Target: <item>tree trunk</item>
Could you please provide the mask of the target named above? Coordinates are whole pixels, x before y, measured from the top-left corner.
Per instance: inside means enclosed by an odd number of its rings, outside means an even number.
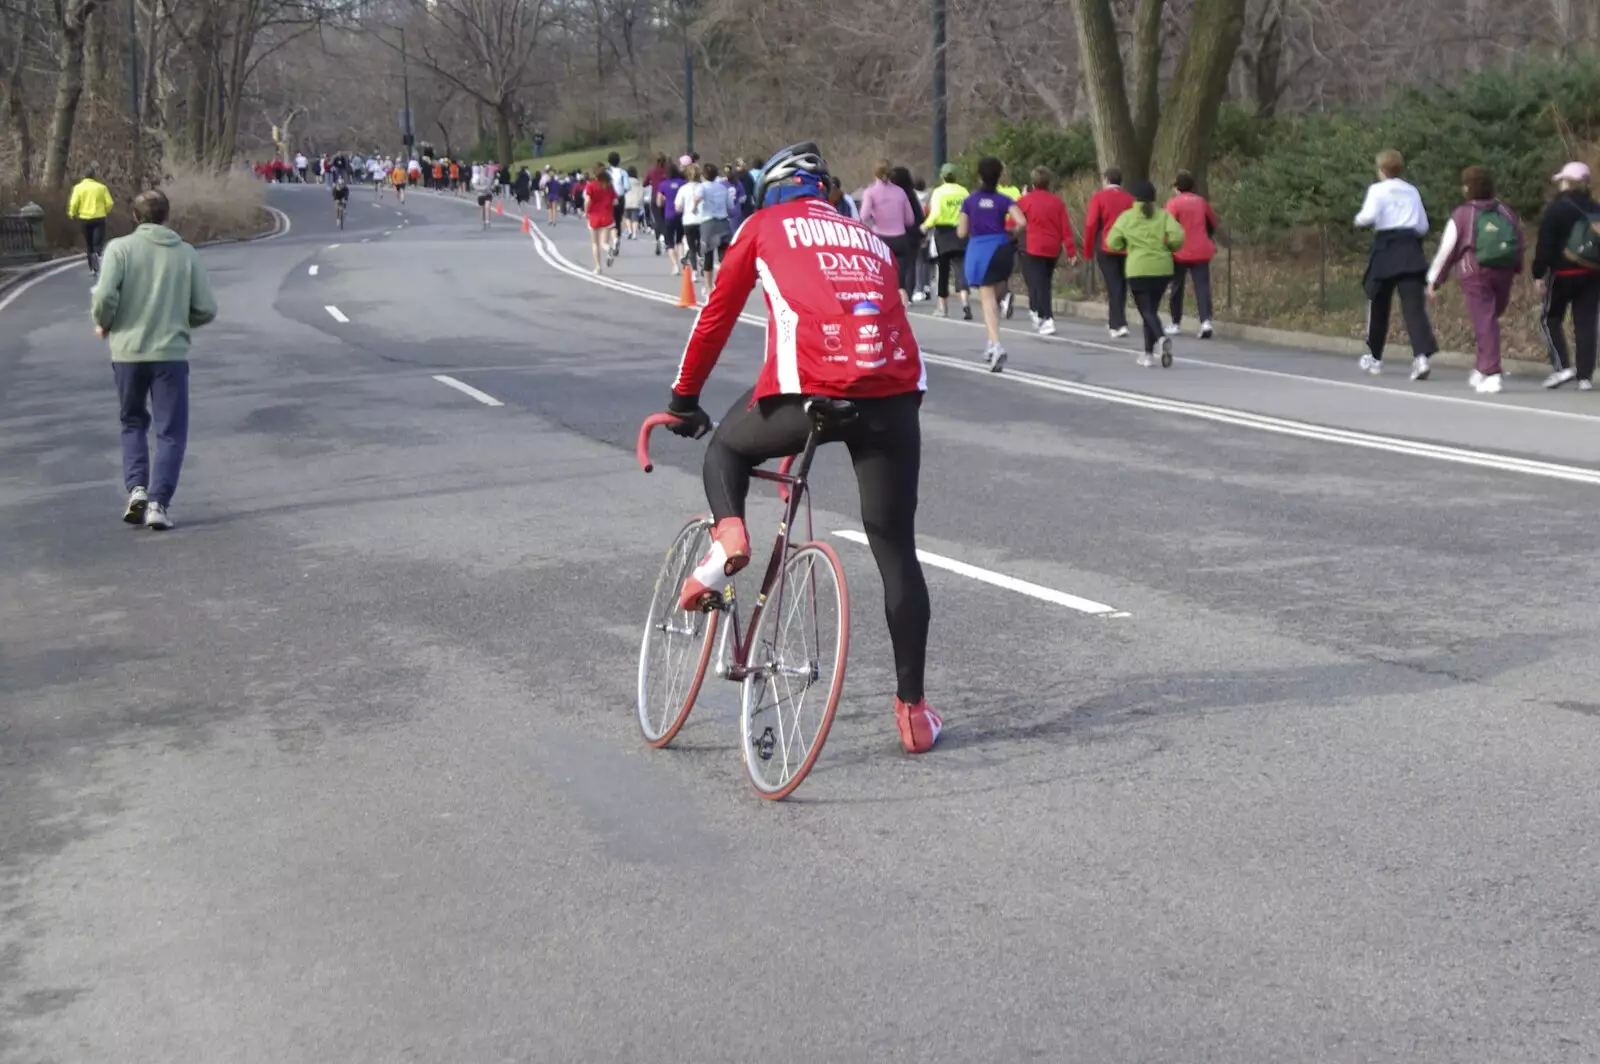
[[[58,189],[64,184],[75,123],[84,85],[84,38],[86,21],[98,0],[76,0],[71,6],[64,9],[61,18],[58,58],[58,81],[46,158],[44,181],[47,188]]]
[[[23,98],[22,67],[26,57],[26,37],[19,31],[14,52],[6,69],[3,91],[8,124],[13,133],[18,161],[18,175],[21,186],[29,186],[32,181],[33,146],[31,121]]]
[[[503,166],[509,166],[513,160],[512,117],[515,102],[509,97],[503,97],[495,109],[498,161]]]
[[[1230,68],[1238,49],[1243,29],[1245,0],[1196,0],[1187,38],[1175,70],[1151,157],[1153,170],[1169,181],[1179,168],[1189,170],[1203,190],[1209,157],[1209,147]]]
[[[104,98],[106,86],[106,59],[107,55],[105,17],[102,11],[98,7],[86,18],[84,42],[84,85],[91,98]]]
[[[1274,0],[1264,15],[1254,57],[1249,62],[1252,79],[1251,91],[1256,107],[1257,117],[1272,118],[1282,94],[1281,71],[1284,46],[1284,39],[1281,3]]]
[[[1073,4],[1079,42],[1080,60],[1084,69],[1090,116],[1100,167],[1119,166],[1128,181],[1142,179],[1148,164],[1147,147],[1140,144],[1129,109],[1123,64],[1110,0],[1078,0]]]
[[[1146,151],[1154,139],[1160,118],[1160,80],[1162,53],[1162,29],[1163,0],[1139,0],[1135,14],[1134,41],[1134,92],[1132,116],[1135,135]]]

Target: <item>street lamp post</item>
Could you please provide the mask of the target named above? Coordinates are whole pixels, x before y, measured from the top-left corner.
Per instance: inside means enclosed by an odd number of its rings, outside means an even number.
[[[412,124],[412,112],[410,106],[409,97],[408,55],[407,53],[405,31],[403,27],[395,27],[399,30],[401,45],[403,89],[404,123],[404,158],[409,161],[412,155],[414,140],[414,134]]]
[[[138,43],[135,4],[136,0],[128,0],[129,67],[130,89],[130,113],[136,128],[139,120],[138,58]]]
[[[935,175],[947,159],[947,101],[946,78],[946,0],[932,0],[933,57],[932,87],[934,100],[933,139],[933,168]]]
[[[694,154],[694,84],[693,79],[694,71],[686,17],[683,28],[684,44],[684,52],[683,56],[686,111],[686,154]]]

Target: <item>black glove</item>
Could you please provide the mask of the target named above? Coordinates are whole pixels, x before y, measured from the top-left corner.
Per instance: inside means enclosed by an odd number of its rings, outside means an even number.
[[[673,392],[667,406],[667,412],[679,419],[664,426],[679,437],[699,439],[711,431],[712,423],[708,414],[700,407],[697,395],[686,396]]]

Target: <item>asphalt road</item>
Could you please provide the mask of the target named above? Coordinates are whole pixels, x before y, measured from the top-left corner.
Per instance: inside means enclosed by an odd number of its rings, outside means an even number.
[[[1600,400],[1512,381],[1505,396],[1478,399],[1452,370],[1423,385],[1358,377],[1350,360],[1187,339],[1172,371],[1143,370],[1099,329],[1065,322],[1056,342],[1010,333],[1007,374],[976,372],[977,327],[917,319],[931,361],[920,532],[925,550],[1117,608],[1097,617],[934,568],[929,696],[948,721],[941,747],[923,759],[899,753],[877,575],[865,549],[834,533],[860,527],[848,462],[825,452],[814,476],[819,534],[836,544],[852,579],[854,639],[844,706],[817,771],[787,804],[755,799],[737,757],[735,690],[714,680],[672,750],[645,748],[632,709],[638,627],[662,547],[700,497],[697,444],[663,438],[655,476],[640,476],[630,454],[636,424],[662,402],[689,324],[663,262],[630,244],[606,284],[591,281],[574,221],[524,237],[509,214],[484,233],[471,206],[415,193],[404,207],[358,195],[347,231],[334,233],[324,191],[273,190],[294,226],[278,239],[205,251],[223,312],[194,351],[194,426],[172,534],[123,527],[113,388],[77,269],[41,282],[0,314],[0,1062],[236,1062],[1176,1061],[1600,1061],[1600,710],[1594,534],[1600,510]],[[723,407],[754,377],[760,333],[742,325],[706,396]],[[490,406],[435,377],[444,374],[503,404]]]

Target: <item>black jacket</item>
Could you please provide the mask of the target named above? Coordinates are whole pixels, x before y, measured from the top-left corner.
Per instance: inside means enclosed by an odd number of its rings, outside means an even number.
[[[1409,230],[1383,230],[1374,234],[1374,241],[1363,283],[1365,293],[1369,299],[1376,297],[1381,282],[1416,276],[1426,276],[1429,266],[1419,235]]]
[[[1560,193],[1546,208],[1540,220],[1531,269],[1531,277],[1538,279],[1559,270],[1580,268],[1565,258],[1567,243],[1574,226],[1600,209],[1586,191],[1574,189]]]

